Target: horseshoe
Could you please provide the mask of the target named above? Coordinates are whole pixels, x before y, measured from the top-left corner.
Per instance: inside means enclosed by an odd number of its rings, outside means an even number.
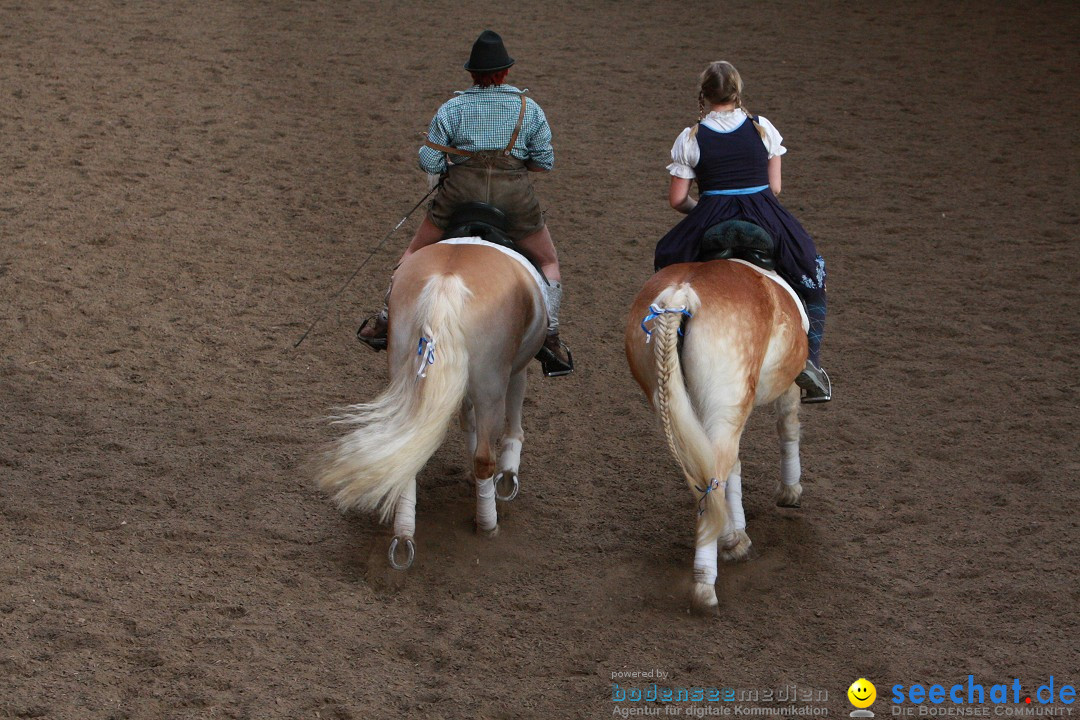
[[[512,483],[511,490],[504,494],[500,492],[500,485],[507,479],[507,475],[503,472],[499,472],[494,478],[494,486],[497,500],[508,502],[514,500],[518,495],[520,487],[518,478],[516,473],[510,471],[508,482]]]
[[[415,544],[411,537],[404,538],[400,536],[394,536],[390,544],[388,552],[388,558],[390,566],[394,569],[400,571],[404,571],[410,568],[413,563],[415,556]],[[400,539],[404,541],[407,552],[407,556],[404,564],[399,564],[396,559],[396,553]]]

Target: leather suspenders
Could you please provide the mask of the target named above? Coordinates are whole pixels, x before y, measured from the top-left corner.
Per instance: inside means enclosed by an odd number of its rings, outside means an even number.
[[[526,99],[524,93],[520,94],[521,105],[516,124],[508,144],[503,152],[503,156],[510,156],[517,139],[522,128],[526,110]]]
[[[520,97],[521,105],[516,123],[509,142],[505,148],[500,152],[505,156],[510,156],[522,128],[526,110],[526,101],[525,94],[521,92]],[[423,145],[441,152],[453,155],[471,157],[481,151],[468,151],[435,143],[425,138]]]

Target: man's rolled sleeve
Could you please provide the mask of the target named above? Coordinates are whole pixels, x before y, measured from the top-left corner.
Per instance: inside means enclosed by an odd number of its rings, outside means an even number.
[[[536,105],[537,123],[536,129],[531,135],[527,143],[527,148],[529,155],[528,161],[536,167],[546,170],[552,170],[554,162],[554,151],[552,145],[552,134],[544,112]]]
[[[424,145],[419,148],[419,166],[426,172],[433,175],[439,175],[447,171],[447,161],[444,153]],[[449,145],[449,134],[437,113],[430,124],[427,136],[429,141],[442,145]]]

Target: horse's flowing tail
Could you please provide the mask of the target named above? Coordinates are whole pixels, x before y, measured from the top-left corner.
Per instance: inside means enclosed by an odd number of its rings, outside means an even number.
[[[468,355],[462,325],[464,306],[471,293],[459,275],[445,274],[430,277],[417,300],[415,315],[411,320],[415,338],[420,345],[415,372],[410,367],[398,368],[389,387],[372,402],[347,407],[334,419],[336,423],[355,427],[351,432],[339,440],[327,454],[318,483],[342,510],[353,508],[377,512],[383,522],[388,520],[402,494],[445,438],[450,420],[460,406],[466,391],[468,376]]]
[[[657,316],[653,337],[657,374],[656,407],[669,448],[681,467],[690,489],[700,504],[699,543],[707,543],[727,532],[728,512],[722,484],[713,485],[717,471],[715,455],[706,431],[697,415],[686,387],[678,346],[678,336],[683,316],[681,312],[664,312]],[[700,308],[701,300],[688,282],[666,287],[652,302],[655,307],[667,310],[685,309],[691,316]]]

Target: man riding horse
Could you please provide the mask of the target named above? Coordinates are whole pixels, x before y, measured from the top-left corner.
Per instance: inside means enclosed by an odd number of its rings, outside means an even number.
[[[499,34],[486,29],[475,42],[465,69],[470,72],[474,85],[442,105],[430,123],[427,139],[419,150],[419,166],[433,176],[440,176],[441,185],[402,259],[444,238],[456,210],[470,203],[485,203],[498,209],[505,217],[504,231],[516,248],[540,269],[548,282],[542,288],[549,315],[548,335],[538,355],[546,377],[565,375],[573,371],[572,357],[558,336],[558,315],[562,294],[561,275],[557,256],[528,172],[551,171],[554,160],[550,128],[542,109],[522,91],[504,82],[513,63]],[[358,338],[377,351],[386,348],[389,317],[385,306],[381,312],[365,321],[358,332]]]

